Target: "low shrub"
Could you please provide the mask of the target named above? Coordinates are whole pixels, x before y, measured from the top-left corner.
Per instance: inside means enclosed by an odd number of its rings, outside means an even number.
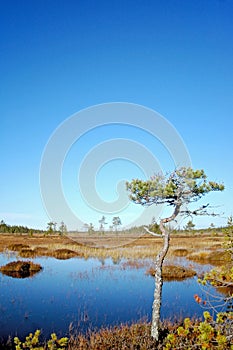
[[[58,339],[56,334],[54,333],[51,334],[51,338],[45,343],[47,344],[41,344],[39,340],[39,339],[41,332],[40,330],[36,330],[34,334],[30,333],[26,338],[24,342],[20,341],[21,340],[17,337],[14,338],[15,350],[28,350],[32,349],[37,350],[46,350],[44,349],[53,350],[64,350],[67,348],[68,342],[68,338],[65,337]]]
[[[233,349],[233,335],[232,331],[233,321],[233,313],[218,313],[215,321],[208,311],[203,312],[204,321],[196,321],[192,322],[189,318],[184,319],[183,324],[179,326],[170,334],[166,338],[165,343],[163,349],[194,349],[199,350],[216,349],[220,350]]]

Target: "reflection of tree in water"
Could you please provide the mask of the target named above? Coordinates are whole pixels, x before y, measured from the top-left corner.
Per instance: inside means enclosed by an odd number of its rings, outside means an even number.
[[[37,273],[42,270],[42,269],[41,265],[28,261],[14,261],[16,262],[11,262],[0,268],[0,271],[5,275],[15,278],[25,278],[34,276]]]

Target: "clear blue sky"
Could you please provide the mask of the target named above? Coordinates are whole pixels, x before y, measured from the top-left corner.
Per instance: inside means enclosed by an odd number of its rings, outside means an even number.
[[[1,0],[0,5],[0,62],[1,172],[0,217],[8,223],[44,228],[49,220],[41,199],[39,179],[40,162],[45,145],[56,128],[65,120],[76,112],[93,105],[110,102],[127,102],[142,105],[157,111],[169,121],[182,137],[188,149],[194,168],[204,168],[210,179],[224,182],[226,191],[209,196],[206,201],[220,206],[217,210],[223,214],[223,218],[202,218],[193,220],[200,226],[207,226],[211,221],[220,226],[226,222],[226,218],[233,213],[233,160],[232,153],[233,121],[233,0],[204,0],[99,1],[49,0],[31,1]],[[80,196],[72,190],[77,184],[77,174],[81,160],[79,149],[87,152],[96,145],[111,138],[127,137],[128,132],[124,126],[113,129],[99,128],[88,134],[69,153],[64,166],[64,187],[65,195],[73,210],[80,211],[83,222],[92,222],[96,225],[101,214],[79,208]],[[107,164],[98,175],[96,181],[97,191],[107,200],[112,200],[110,194],[118,173],[121,178],[140,176],[140,171],[130,163],[120,160],[116,170],[114,162]],[[157,142],[137,130],[129,137],[149,147],[166,169],[166,159]],[[123,224],[127,224],[127,217],[133,216],[133,209],[131,205],[128,214],[122,212]]]

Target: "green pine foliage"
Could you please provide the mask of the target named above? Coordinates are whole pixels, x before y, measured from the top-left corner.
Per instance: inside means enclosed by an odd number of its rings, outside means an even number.
[[[138,179],[134,179],[130,182],[126,182],[126,187],[130,194],[129,196],[132,201],[138,204],[144,205],[159,204],[166,204],[174,206],[179,202],[186,204],[196,201],[206,194],[213,191],[220,191],[224,190],[224,185],[213,181],[207,181],[207,177],[204,170],[194,170],[191,168],[180,167],[182,168],[177,169],[169,175],[157,174],[146,181]]]
[[[46,349],[51,350],[63,350],[67,349],[68,342],[68,338],[66,337],[65,337],[58,339],[56,334],[54,333],[51,334],[51,338],[48,340],[46,344],[41,344],[39,338],[41,334],[41,330],[36,330],[34,334],[30,333],[23,342],[17,337],[14,338],[15,350],[32,350],[30,349],[38,350],[42,350]]]

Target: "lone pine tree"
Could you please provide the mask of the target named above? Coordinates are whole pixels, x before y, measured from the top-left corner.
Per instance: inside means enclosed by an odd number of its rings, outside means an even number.
[[[216,215],[213,213],[208,213],[208,204],[198,207],[194,210],[189,209],[188,205],[199,200],[205,195],[213,191],[224,191],[224,185],[213,181],[207,181],[207,177],[204,170],[193,170],[192,168],[181,167],[167,175],[157,174],[146,181],[138,179],[134,179],[130,182],[125,183],[128,191],[129,191],[129,197],[134,203],[146,206],[164,204],[171,206],[173,210],[170,216],[160,219],[159,226],[161,233],[160,235],[147,229],[152,235],[163,237],[163,246],[155,260],[155,285],[154,298],[152,310],[152,319],[151,334],[157,341],[159,337],[159,327],[161,302],[162,288],[163,283],[162,274],[162,265],[169,248],[170,235],[170,231],[166,228],[166,224],[177,218],[178,215],[184,215],[188,216],[197,215]]]

